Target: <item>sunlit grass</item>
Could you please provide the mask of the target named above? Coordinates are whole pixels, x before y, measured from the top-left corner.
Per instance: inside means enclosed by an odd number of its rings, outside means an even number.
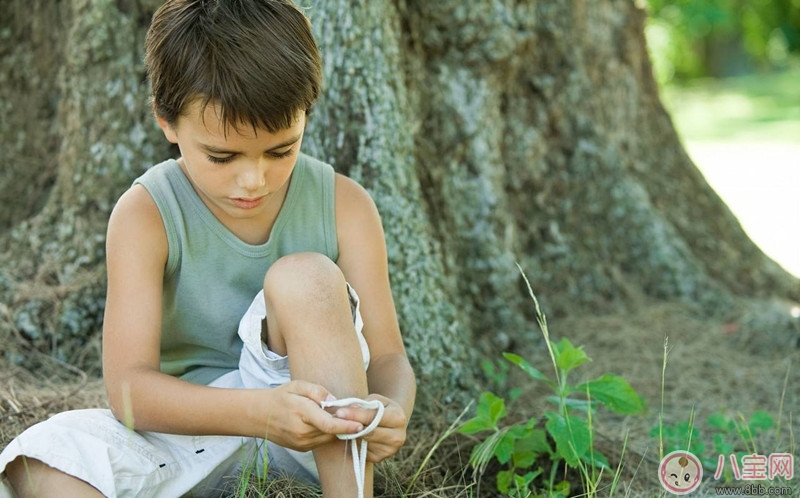
[[[800,137],[800,61],[796,61],[788,69],[764,74],[757,74],[725,79],[702,79],[683,85],[669,85],[662,89],[662,100],[672,116],[678,131],[685,140],[760,140],[798,143]]]
[[[800,94],[800,60],[789,69],[779,72],[716,80],[699,80],[683,86],[668,86],[662,89],[662,98],[688,152],[707,180],[729,207],[753,241],[769,256],[791,273],[800,276],[800,233],[796,228],[800,223]]]

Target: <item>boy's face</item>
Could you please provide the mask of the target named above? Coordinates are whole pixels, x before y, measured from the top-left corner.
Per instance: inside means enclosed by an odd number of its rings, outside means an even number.
[[[209,104],[201,116],[201,103],[195,100],[172,126],[159,117],[158,122],[168,140],[178,145],[183,156],[179,163],[203,201],[221,222],[230,228],[248,220],[261,223],[277,215],[288,187],[289,179],[297,160],[305,125],[305,114],[301,112],[292,126],[273,134],[261,129],[255,130],[250,126],[243,125],[238,129],[232,127],[224,128],[219,118],[219,108],[213,103]]]

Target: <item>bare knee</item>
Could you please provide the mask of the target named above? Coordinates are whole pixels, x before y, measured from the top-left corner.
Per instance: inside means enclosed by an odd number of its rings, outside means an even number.
[[[19,498],[54,496],[103,497],[102,493],[86,482],[51,467],[38,460],[24,457],[18,457],[7,465],[5,472],[9,483]]]
[[[323,255],[311,252],[288,255],[278,260],[268,270],[264,283],[264,294],[267,313],[266,323],[262,332],[262,339],[272,351],[284,355],[290,350],[289,343],[294,334],[307,340],[317,333],[334,334],[338,331],[344,333],[352,333],[352,317],[345,278],[341,271],[335,263]]]
[[[272,265],[265,276],[264,287],[265,296],[268,301],[286,301],[297,304],[304,302],[320,303],[346,295],[346,284],[343,274],[337,265],[327,257],[318,253],[306,252],[288,255],[281,258]]]

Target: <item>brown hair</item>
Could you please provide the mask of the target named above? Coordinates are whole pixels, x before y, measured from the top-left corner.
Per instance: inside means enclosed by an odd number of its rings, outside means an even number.
[[[175,123],[188,105],[197,99],[201,99],[203,111],[209,103],[219,105],[222,125],[237,128],[243,124],[273,132],[291,127],[300,111],[308,113],[319,95],[321,88],[321,61],[308,18],[289,0],[168,0],[154,14],[145,42],[145,62],[152,89],[152,100],[156,114],[171,124]]]

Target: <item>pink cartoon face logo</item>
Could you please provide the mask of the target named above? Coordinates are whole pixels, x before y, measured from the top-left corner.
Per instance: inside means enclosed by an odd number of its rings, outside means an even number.
[[[659,468],[659,479],[663,487],[672,494],[679,495],[690,493],[699,487],[702,477],[703,472],[702,467],[698,458],[690,452],[680,450],[671,452],[662,459]]]

